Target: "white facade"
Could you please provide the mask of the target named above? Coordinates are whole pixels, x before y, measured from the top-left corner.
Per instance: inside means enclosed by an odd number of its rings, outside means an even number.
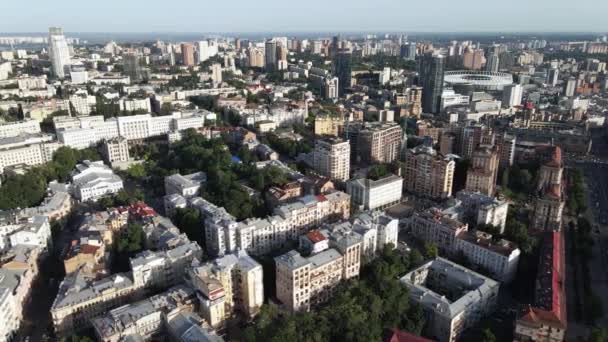
[[[24,120],[26,121],[10,122],[4,123],[0,123],[0,138],[10,137],[14,137],[20,135],[24,133],[35,134],[41,132],[40,125],[36,120]]]
[[[352,180],[347,183],[347,192],[351,197],[353,205],[360,206],[367,210],[373,210],[386,207],[397,203],[401,200],[403,184],[403,179],[395,175],[392,175],[375,181],[368,179],[358,179]]]
[[[65,76],[66,69],[71,63],[70,57],[70,53],[68,43],[65,37],[61,28],[50,28],[48,41],[49,45],[49,55],[51,62],[52,66],[53,74],[60,79],[63,79]]]
[[[339,139],[334,139],[330,140],[317,140],[315,143],[315,148],[313,154],[313,167],[318,173],[333,180],[345,181],[350,178],[350,142]]]
[[[123,189],[123,183],[121,178],[114,174],[110,168],[104,165],[102,161],[97,161],[93,162],[89,161],[84,161],[83,163],[76,166],[77,170],[72,177],[75,197],[81,201],[96,200],[106,195],[116,193]]]
[[[119,101],[120,110],[125,111],[135,111],[139,110],[144,111],[149,114],[152,110],[151,106],[151,102],[149,98],[137,99],[124,98]]]
[[[523,93],[523,87],[518,84],[512,84],[514,85],[505,86],[503,92],[503,97],[502,102],[503,106],[508,108],[517,106],[521,105]]]

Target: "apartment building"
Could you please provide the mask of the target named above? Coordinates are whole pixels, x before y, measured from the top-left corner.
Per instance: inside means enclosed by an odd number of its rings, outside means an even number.
[[[202,256],[202,250],[196,242],[192,242],[167,250],[154,252],[147,250],[140,253],[130,260],[134,286],[149,289],[163,289],[178,284],[182,279],[185,273],[185,269],[195,260],[201,260]]]
[[[338,117],[334,117],[326,116],[324,117],[320,116],[316,116],[314,123],[314,131],[315,135],[323,136],[325,135],[338,136],[339,132],[339,128],[344,125],[344,120]]]
[[[313,155],[313,168],[321,175],[337,181],[347,181],[350,177],[350,142],[337,138],[316,139]]]
[[[475,150],[472,156],[472,162],[471,166],[467,172],[467,176],[465,190],[472,192],[479,192],[488,196],[494,196],[496,189],[496,182],[498,173],[499,161],[497,147],[490,147],[482,146]]]
[[[139,297],[141,288],[135,286],[129,273],[118,273],[100,280],[93,281],[84,277],[77,272],[72,274],[66,275],[65,279],[60,284],[58,293],[51,308],[51,314],[56,334],[60,336],[87,327],[91,319],[95,318],[107,312],[109,308],[117,307],[123,304]]]
[[[29,298],[33,282],[38,274],[38,264],[41,251],[40,247],[19,245],[4,252],[0,261],[1,265],[0,272],[0,341],[9,341],[13,340],[23,321],[23,309]]]
[[[120,110],[125,111],[133,112],[134,111],[143,111],[147,113],[153,112],[152,111],[150,98],[121,98],[118,103]]]
[[[97,200],[103,196],[116,193],[123,189],[123,184],[122,179],[118,176],[108,167],[101,161],[90,161],[86,160],[81,164],[76,165],[76,171],[72,174],[73,192],[75,197],[81,201]]]
[[[541,154],[541,165],[539,173],[539,177],[536,189],[537,197],[535,201],[531,225],[533,229],[544,231],[561,231],[563,210],[565,205],[565,198],[562,185],[563,169],[562,153],[561,148],[552,145],[544,155]]]
[[[455,168],[455,162],[450,158],[437,153],[432,147],[421,145],[406,151],[404,163],[402,171],[403,179],[403,186],[404,190],[422,196],[439,199],[444,199],[452,196],[453,179]]]
[[[105,139],[109,140],[120,136],[128,140],[140,140],[152,137],[165,135],[172,132],[185,130],[189,128],[199,128],[203,127],[205,118],[203,112],[184,113],[176,112],[170,115],[153,117],[149,114],[144,114],[111,118],[104,121],[100,120],[97,116],[92,120],[85,120],[81,118],[65,118],[55,121],[55,126],[58,140],[67,146],[80,149],[92,146]]]
[[[124,341],[127,337],[136,335],[146,340],[156,338],[160,336],[171,317],[182,312],[191,312],[196,304],[196,296],[194,290],[183,285],[174,287],[165,292],[135,303],[127,304],[111,310],[96,318],[92,319],[92,325],[99,341],[108,342],[115,342]]]
[[[478,192],[471,192],[463,190],[456,194],[456,198],[447,202],[446,207],[442,212],[454,218],[462,221],[469,222],[474,225],[492,225],[499,228],[501,235],[505,231],[509,202],[484,195]]]
[[[121,137],[117,137],[117,138],[106,140],[102,143],[101,153],[105,161],[111,165],[116,162],[124,162],[129,161],[130,157],[129,152],[129,147],[128,140]]]
[[[344,127],[344,138],[349,141],[351,148],[351,160],[356,163],[391,163],[399,157],[401,146],[403,133],[401,128],[397,123],[381,122],[347,122]]]
[[[25,121],[10,122],[0,123],[0,138],[14,137],[25,133],[28,134],[36,134],[41,133],[40,125],[38,121],[32,120],[23,120]]]
[[[429,334],[440,342],[454,342],[460,337],[462,332],[493,312],[496,306],[499,288],[499,283],[493,280],[448,260],[439,257],[430,261],[402,277],[401,281],[409,290],[410,299],[422,306],[428,323]]]
[[[309,311],[313,307],[329,300],[338,284],[342,281],[358,276],[360,267],[361,247],[360,237],[350,232],[327,232],[311,231],[305,235],[314,245],[323,244],[330,247],[324,249],[316,247],[317,253],[304,257],[298,252],[294,250],[275,258],[277,299],[290,311]],[[329,239],[329,243],[323,242]]]
[[[189,269],[185,280],[196,290],[200,305],[200,312],[213,328],[224,325],[226,319],[238,313],[249,319],[256,316],[264,302],[263,271],[261,265],[243,251],[239,251],[233,254],[229,254],[199,266]]]
[[[421,213],[416,213],[407,221],[407,227],[414,236],[425,242],[436,244],[445,254],[454,255],[463,254],[474,265],[488,270],[495,279],[506,282],[511,281],[515,275],[521,252],[511,241],[502,240],[494,241],[492,235],[481,231],[468,231],[468,225],[443,213],[437,209],[433,208]]]
[[[43,164],[52,160],[53,153],[63,145],[61,143],[53,142],[51,135],[41,134],[31,134],[25,133],[19,136],[0,138],[0,173],[3,173],[5,168],[12,166],[21,165],[34,166]]]
[[[347,219],[350,214],[350,196],[345,193],[338,191],[322,195],[307,195],[292,203],[286,204],[275,208],[274,214],[265,218],[251,218],[237,223],[236,219],[226,212],[224,208],[218,207],[201,198],[194,198],[190,200],[190,206],[199,210],[204,218],[206,242],[206,252],[213,256],[219,256],[239,250],[244,250],[253,255],[261,255],[285,245],[287,241],[294,240],[313,226],[332,219]]]
[[[346,191],[351,197],[352,205],[367,210],[384,209],[401,201],[403,186],[403,178],[392,174],[383,178],[376,180],[362,178],[351,180],[346,184]]]

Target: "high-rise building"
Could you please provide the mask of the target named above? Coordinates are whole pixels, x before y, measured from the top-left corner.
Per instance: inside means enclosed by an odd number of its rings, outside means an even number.
[[[541,167],[539,173],[539,177],[536,190],[538,197],[535,203],[531,226],[533,229],[549,231],[557,231],[561,230],[563,209],[565,204],[562,186],[563,164],[561,148],[552,146],[543,158]]]
[[[503,92],[502,106],[506,108],[509,108],[522,105],[521,104],[523,93],[523,87],[519,84],[513,84],[504,87]]]
[[[445,59],[442,55],[434,56],[430,53],[426,53],[420,60],[420,71],[419,75],[420,79],[420,84],[423,88],[422,97],[422,108],[424,112],[431,113],[440,113],[441,97],[443,91],[444,75]]]
[[[455,166],[455,162],[451,159],[437,153],[432,147],[421,145],[406,151],[402,172],[404,190],[426,197],[443,199],[451,197]]]
[[[479,148],[473,153],[471,166],[467,172],[466,186],[466,190],[472,192],[479,192],[488,196],[494,196],[498,171],[499,161],[497,147],[492,148],[484,146]]]
[[[204,40],[206,41],[201,41],[197,42],[198,50],[198,62],[201,63],[205,61],[210,57],[209,54],[210,54],[208,41]]]
[[[473,50],[469,49],[463,54],[463,64],[464,68],[476,70],[480,70],[485,61],[484,50],[478,49]]]
[[[276,70],[277,66],[277,45],[276,41],[271,40],[267,40],[265,44],[265,67],[266,71],[272,71]]]
[[[344,129],[345,139],[349,140],[351,147],[351,161],[359,163],[390,163],[398,159],[401,150],[402,134],[402,130],[398,123],[380,122],[347,122]]]
[[[555,68],[551,68],[548,73],[547,78],[547,84],[553,87],[555,87],[556,86],[559,79],[559,69]]]
[[[213,82],[215,85],[223,83],[222,82],[222,69],[221,64],[217,63],[214,63],[211,67],[212,75],[211,77]]]
[[[339,80],[336,76],[332,78],[328,78],[325,80],[324,89],[324,95],[326,99],[330,99],[335,100],[339,98]]]
[[[188,43],[182,43],[181,46],[182,60],[182,64],[187,66],[191,66],[195,65],[194,54],[194,48],[192,44]]]
[[[576,91],[577,81],[574,77],[570,77],[567,81],[565,87],[565,96],[569,97],[573,97],[574,96]]]
[[[422,111],[422,95],[423,91],[422,87],[415,87],[415,86],[410,88],[408,93],[409,107],[409,115],[416,118],[420,118]]]
[[[351,87],[352,55],[348,50],[341,50],[336,53],[333,61],[334,63],[334,74],[339,80],[339,95],[343,97],[347,89]]]
[[[143,73],[140,64],[139,55],[132,53],[123,55],[123,68],[126,75],[130,77],[131,82],[139,82],[143,80]]]
[[[407,60],[415,60],[416,58],[416,43],[414,42],[411,42],[401,45],[400,50],[400,57],[401,57]]]
[[[251,67],[264,68],[265,64],[265,58],[264,53],[265,52],[260,49],[256,48],[250,48],[249,53],[249,66]]]
[[[55,27],[51,27],[49,30],[49,36],[48,40],[49,48],[49,55],[52,66],[52,70],[54,75],[62,80],[65,76],[66,69],[70,64],[70,53],[68,43],[63,33],[62,28]]]
[[[493,52],[494,53],[489,54],[488,58],[487,58],[485,70],[489,72],[498,72],[499,68],[499,58],[498,54]]]
[[[315,170],[320,174],[333,180],[344,181],[348,180],[350,177],[350,146],[349,142],[338,138],[327,138],[325,139],[319,139],[315,141],[315,147],[313,155],[313,165]]]

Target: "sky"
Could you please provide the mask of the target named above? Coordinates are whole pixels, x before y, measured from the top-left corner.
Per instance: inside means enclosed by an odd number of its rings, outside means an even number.
[[[67,32],[305,32],[504,32],[608,32],[608,0],[386,0],[306,0],[302,1],[276,0],[33,0],[0,0],[0,32],[46,32],[49,26],[61,26]]]

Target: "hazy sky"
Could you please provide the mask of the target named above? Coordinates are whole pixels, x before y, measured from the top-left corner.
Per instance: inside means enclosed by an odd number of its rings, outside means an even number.
[[[278,0],[44,0],[0,0],[0,32],[45,32],[49,26],[62,26],[66,32],[243,32],[348,31],[422,31],[426,32],[487,31],[608,31],[608,0],[306,0],[302,1]]]

